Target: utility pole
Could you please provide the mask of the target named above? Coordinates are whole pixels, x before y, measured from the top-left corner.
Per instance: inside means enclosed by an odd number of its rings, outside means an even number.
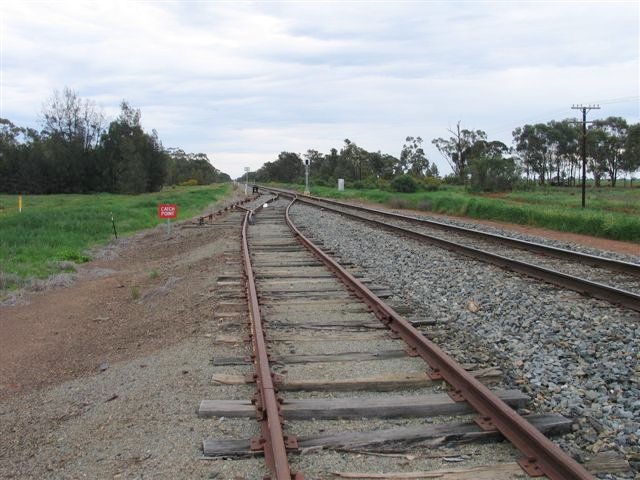
[[[585,208],[586,186],[586,123],[587,125],[586,117],[587,111],[595,109],[600,109],[600,105],[590,105],[586,106],[580,105],[574,105],[570,108],[578,110],[582,110],[583,117],[582,122],[583,127],[582,144],[582,208]]]

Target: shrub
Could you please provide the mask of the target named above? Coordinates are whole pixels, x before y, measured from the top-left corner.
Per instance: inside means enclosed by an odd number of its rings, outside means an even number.
[[[419,180],[419,186],[420,190],[429,191],[436,191],[440,189],[442,184],[441,180],[435,177],[424,177]]]
[[[198,180],[194,179],[190,179],[179,183],[179,186],[197,186],[198,184]]]
[[[90,261],[90,257],[87,256],[80,253],[76,250],[67,249],[63,251],[58,255],[61,260],[70,261],[78,263],[85,263]]]
[[[409,193],[415,192],[417,188],[417,184],[413,177],[405,174],[394,178],[391,183],[391,190],[396,192]]]
[[[463,185],[463,183],[460,178],[460,177],[452,173],[443,177],[442,182],[443,183],[447,185]]]
[[[318,179],[313,179],[313,181],[312,182],[310,178],[310,183],[314,186],[328,187],[332,187],[338,183],[333,181],[333,179],[323,178],[316,178]]]
[[[517,184],[520,179],[520,172],[513,159],[496,156],[494,157],[481,157],[473,159],[469,165],[469,170],[471,174],[470,183],[471,190],[482,191],[501,191],[510,190]]]
[[[377,185],[376,183],[377,188],[383,191],[388,191],[390,188],[390,181],[386,179],[381,178],[377,180]]]

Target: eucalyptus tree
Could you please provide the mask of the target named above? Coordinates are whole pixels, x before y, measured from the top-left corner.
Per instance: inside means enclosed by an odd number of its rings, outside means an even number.
[[[608,174],[613,187],[615,187],[621,164],[624,163],[623,158],[625,143],[629,127],[625,119],[621,117],[615,117],[611,116],[606,119],[594,121],[591,129],[601,131],[603,135],[597,135],[596,147],[599,151],[601,164]]]
[[[454,173],[462,182],[466,182],[466,168],[471,157],[475,144],[479,141],[486,141],[487,137],[485,132],[481,130],[474,130],[460,129],[460,122],[458,122],[455,130],[448,129],[452,136],[447,139],[443,138],[432,139],[432,142],[447,161],[451,167]]]
[[[415,177],[423,177],[428,173],[430,165],[429,161],[426,156],[422,145],[423,141],[421,137],[415,137],[409,136],[405,138],[405,143],[402,148],[399,161],[399,165],[403,172],[404,173],[408,172]]]
[[[513,135],[516,151],[519,155],[528,179],[530,171],[537,176],[540,184],[544,184],[546,180],[549,167],[548,162],[550,153],[548,143],[548,127],[544,124],[541,123],[533,125],[527,124],[522,127],[518,127],[513,131]]]
[[[550,163],[556,168],[556,183],[559,185],[564,183],[565,178],[574,179],[574,174],[578,167],[580,147],[580,133],[578,125],[572,120],[566,119],[559,122],[553,120],[547,123],[546,135]]]
[[[640,170],[640,123],[635,123],[637,124],[630,125],[628,129],[624,147],[624,153],[622,158],[621,169],[627,172],[631,175],[631,181],[633,181],[633,172]]]

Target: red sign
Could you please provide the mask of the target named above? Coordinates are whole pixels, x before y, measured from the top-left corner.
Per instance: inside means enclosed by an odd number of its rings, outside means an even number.
[[[173,219],[177,218],[177,204],[158,204],[158,214],[159,218],[164,219]]]

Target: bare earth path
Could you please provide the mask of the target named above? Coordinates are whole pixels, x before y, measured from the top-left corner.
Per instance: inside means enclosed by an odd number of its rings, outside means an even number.
[[[226,260],[239,252],[239,228],[175,229],[169,238],[163,228],[148,230],[105,249],[103,257],[82,267],[77,281],[67,288],[58,288],[27,295],[28,304],[0,307],[0,478],[251,478],[228,471],[224,460],[200,461],[200,441],[214,429],[224,430],[224,423],[196,418],[196,404],[211,393],[209,360],[214,354],[223,356],[225,347],[211,344],[216,277],[230,268]],[[638,254],[638,245],[521,227],[508,226],[516,230],[625,253]],[[261,463],[261,459],[247,460],[247,472]],[[506,228],[506,223],[478,222]]]

